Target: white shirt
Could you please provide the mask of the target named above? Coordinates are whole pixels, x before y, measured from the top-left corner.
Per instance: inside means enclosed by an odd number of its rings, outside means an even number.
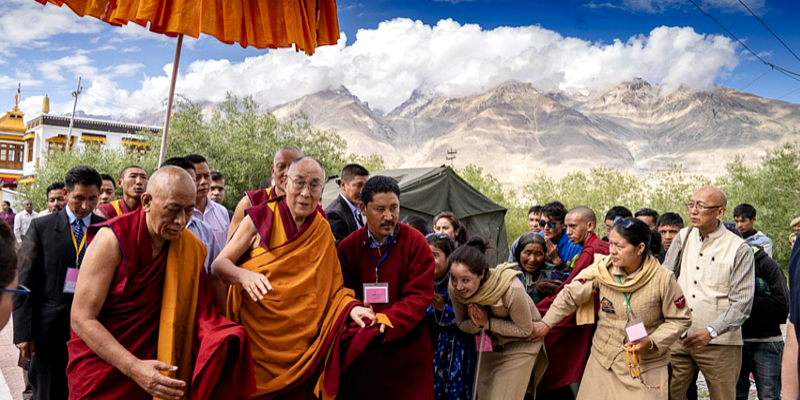
[[[207,252],[207,257],[204,264],[207,273],[210,273],[210,266],[222,250],[222,243],[217,241],[215,233],[210,225],[192,216],[192,217],[186,227],[190,231],[201,241],[206,248]]]
[[[223,206],[208,199],[204,212],[200,212],[196,207],[193,212],[193,217],[208,224],[214,233],[217,243],[224,244],[227,240],[227,233],[230,222],[230,217],[227,209]]]
[[[27,232],[32,220],[38,216],[38,212],[32,211],[30,215],[24,210],[21,212],[16,214],[15,218],[14,227],[14,233],[16,238],[18,242],[22,243],[22,238]]]
[[[363,227],[363,220],[361,219],[361,215],[359,207],[356,206],[351,203],[345,196],[340,194],[340,197],[343,199],[350,209],[353,216],[359,227]]]

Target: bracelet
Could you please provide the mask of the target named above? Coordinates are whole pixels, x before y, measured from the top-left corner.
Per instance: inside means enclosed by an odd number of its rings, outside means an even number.
[[[654,342],[652,338],[648,339],[650,340],[651,345],[648,350],[653,350],[654,348]]]

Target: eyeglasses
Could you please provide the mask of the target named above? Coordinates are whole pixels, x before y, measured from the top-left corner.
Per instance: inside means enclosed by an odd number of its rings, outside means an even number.
[[[539,220],[538,223],[541,226],[539,227],[545,228],[543,227],[547,226],[552,229],[554,229],[555,228],[557,223],[554,221],[549,221]]]
[[[722,206],[721,205],[715,206],[707,206],[698,202],[699,203],[695,203],[690,201],[691,202],[686,202],[685,205],[686,206],[688,210],[696,209],[701,212],[704,212],[713,209],[721,208]]]
[[[617,216],[614,221],[614,225],[622,224],[620,225],[622,225],[624,229],[629,229],[634,223],[633,219],[629,218],[624,218],[621,216]]]
[[[425,236],[426,240],[433,239],[440,239],[438,240],[450,239],[448,235],[443,233],[431,233]]]
[[[0,288],[0,292],[6,292],[23,295],[27,295],[31,293],[30,289],[22,285],[17,285],[19,286],[15,289],[5,288]]]
[[[315,181],[311,182],[307,182],[303,180],[299,180],[295,181],[295,179],[287,175],[287,179],[292,183],[292,187],[300,192],[307,186],[311,194],[318,194],[323,190],[323,185],[319,182]]]

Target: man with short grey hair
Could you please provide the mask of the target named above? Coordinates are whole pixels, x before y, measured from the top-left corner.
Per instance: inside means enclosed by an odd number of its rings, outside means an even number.
[[[32,206],[32,202],[29,200],[25,200],[23,203],[24,210],[16,214],[14,222],[14,233],[16,238],[19,243],[21,243],[30,225],[32,220],[38,216],[37,212],[33,211]]]
[[[686,297],[675,300],[676,307],[689,307],[693,317],[692,326],[682,337],[682,341],[673,345],[671,353],[672,377],[669,390],[671,400],[684,399],[695,371],[699,368],[705,377],[709,389],[711,400],[727,400],[736,398],[736,385],[741,367],[743,339],[741,327],[750,314],[755,291],[755,269],[752,249],[743,239],[728,230],[721,221],[726,211],[727,197],[723,191],[715,187],[702,187],[694,192],[690,201],[686,203],[690,216],[691,226],[683,229],[674,240],[666,256],[664,267],[673,271]]]

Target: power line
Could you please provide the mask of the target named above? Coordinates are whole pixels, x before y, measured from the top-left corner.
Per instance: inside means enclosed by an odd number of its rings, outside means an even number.
[[[749,47],[718,20],[704,10],[693,0],[687,0],[691,3],[703,14],[711,19],[716,23],[743,47],[764,64],[776,70],[786,76],[799,82],[800,82],[800,74],[787,69],[765,60]]]
[[[796,92],[800,91],[800,88],[796,88],[798,89],[792,90],[792,91],[781,96],[775,99],[778,100],[779,100],[788,96]]]
[[[773,71],[773,69],[769,69],[761,75],[753,80],[749,83],[743,87],[738,90],[743,91],[748,87],[765,76],[769,73]]]
[[[747,6],[742,0],[738,0],[740,4],[742,4],[752,16],[758,20],[781,44],[800,62],[800,57],[776,34],[770,27]]]

